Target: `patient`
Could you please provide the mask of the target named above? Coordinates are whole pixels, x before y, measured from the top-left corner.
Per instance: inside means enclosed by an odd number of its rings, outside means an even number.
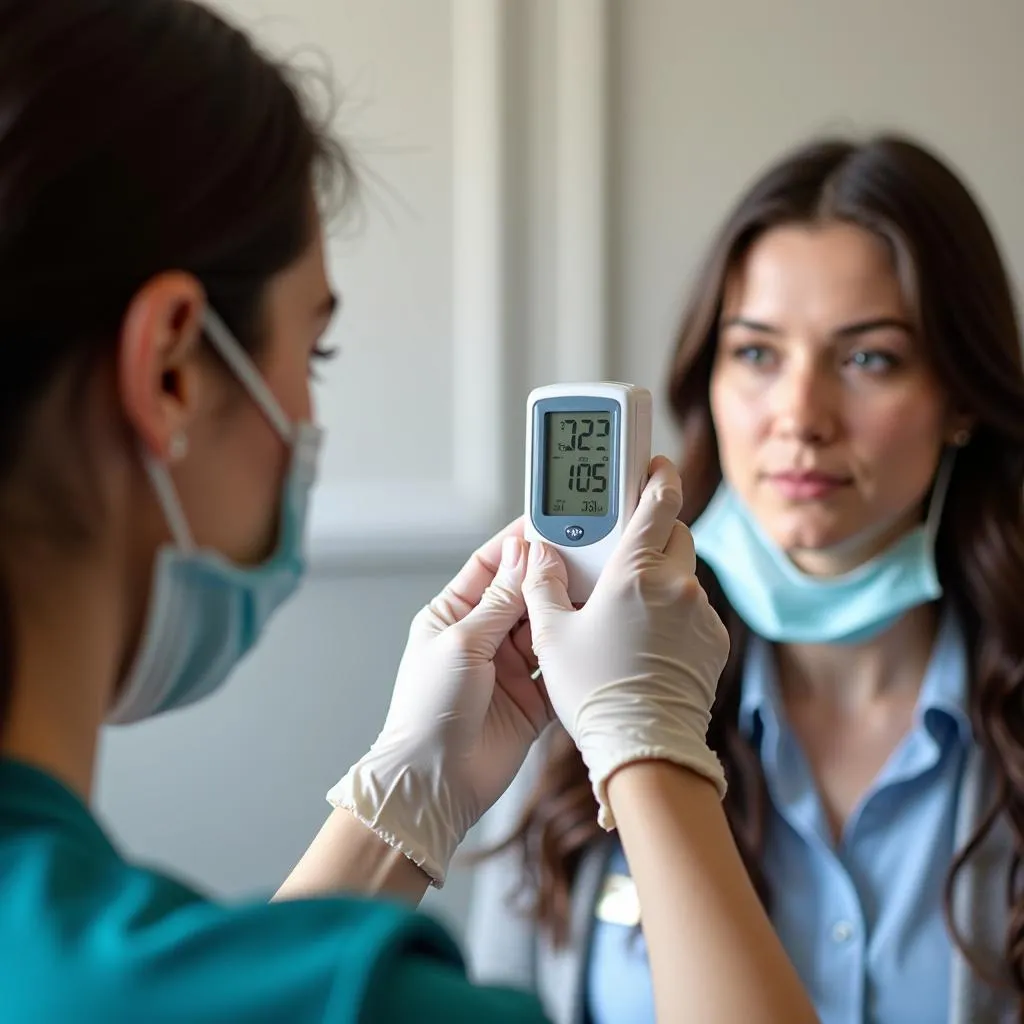
[[[1012,875],[1024,832],[1024,385],[1019,328],[1005,266],[981,210],[954,171],[914,141],[885,135],[865,143],[819,140],[782,157],[739,200],[712,243],[679,330],[668,393],[681,436],[685,521],[693,524],[703,585],[730,632],[733,649],[718,692],[709,738],[728,773],[726,812],[744,862],[824,1024],[956,1024],[1001,1019],[1017,1010],[1024,995],[1024,901]],[[616,1024],[653,1020],[652,992],[636,897],[617,838],[601,832],[580,755],[564,733],[554,730],[486,822],[486,840],[498,849],[479,869],[468,945],[479,978],[535,988],[557,1024]]]

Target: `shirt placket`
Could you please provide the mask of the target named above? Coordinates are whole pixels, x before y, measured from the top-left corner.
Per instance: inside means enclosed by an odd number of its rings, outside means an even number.
[[[831,841],[828,824],[808,764],[794,737],[775,721],[766,730],[765,766],[767,782],[772,802],[783,820],[801,840],[827,880],[822,893],[823,902],[817,917],[817,947],[821,961],[819,976],[820,999],[830,1021],[840,1020],[848,1024],[864,1024],[867,997],[868,927],[856,884]]]

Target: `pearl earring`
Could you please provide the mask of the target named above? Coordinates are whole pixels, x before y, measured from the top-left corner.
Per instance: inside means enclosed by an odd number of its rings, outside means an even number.
[[[186,455],[188,451],[188,439],[184,432],[178,430],[171,438],[168,447],[168,453],[167,458],[170,463],[175,463],[181,461]]]
[[[953,443],[956,447],[961,448],[965,447],[969,442],[971,438],[971,431],[965,428],[960,428],[953,436]]]

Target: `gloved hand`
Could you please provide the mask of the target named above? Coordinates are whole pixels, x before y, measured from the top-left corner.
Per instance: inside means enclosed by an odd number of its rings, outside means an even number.
[[[423,869],[437,887],[442,887],[452,855],[471,827],[505,790],[522,765],[531,744],[555,717],[541,685],[530,678],[528,627],[521,623],[525,610],[521,589],[527,558],[519,521],[481,547],[447,588],[414,618],[384,727],[371,749],[327,795],[333,806],[343,807]]]
[[[719,761],[706,745],[706,732],[718,679],[728,657],[729,636],[695,577],[696,558],[691,533],[677,518],[683,501],[680,480],[670,461],[658,458],[653,462],[651,479],[617,549],[602,572],[592,596],[582,609],[575,611],[567,596],[564,562],[550,545],[531,544],[524,591],[532,629],[533,642],[553,708],[582,753],[599,806],[599,823],[606,829],[614,828],[614,818],[607,801],[607,781],[616,770],[637,760],[669,760],[712,779],[724,795],[725,781]]]

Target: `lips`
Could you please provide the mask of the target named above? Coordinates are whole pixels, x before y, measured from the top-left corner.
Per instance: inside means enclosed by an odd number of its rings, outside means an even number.
[[[819,500],[848,485],[853,481],[848,477],[816,471],[786,471],[769,475],[770,482],[789,500]]]

